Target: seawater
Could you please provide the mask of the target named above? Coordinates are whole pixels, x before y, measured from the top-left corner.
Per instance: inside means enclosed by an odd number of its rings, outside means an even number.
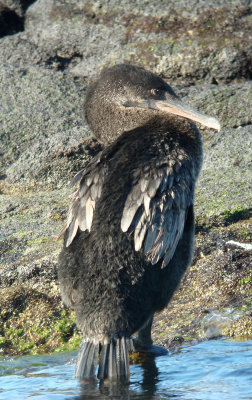
[[[66,399],[78,400],[99,399],[109,399],[160,400],[165,399],[186,400],[252,400],[252,340],[239,341],[219,339],[199,343],[195,345],[181,347],[177,352],[156,358],[149,358],[140,365],[132,365],[130,369],[131,375],[130,384],[126,387],[106,387],[97,382],[82,384],[74,378],[76,352],[58,353],[43,355],[16,357],[0,357],[0,400],[30,399],[47,400]]]

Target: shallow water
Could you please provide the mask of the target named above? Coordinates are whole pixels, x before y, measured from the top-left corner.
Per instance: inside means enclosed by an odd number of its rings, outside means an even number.
[[[0,400],[27,399],[70,399],[74,400],[103,399],[109,399],[159,400],[166,399],[185,400],[252,400],[252,340],[242,342],[222,339],[203,342],[193,346],[180,348],[178,352],[146,361],[144,365],[131,365],[131,379],[129,387],[121,388],[106,388],[99,386],[98,382],[84,386],[74,379],[74,368],[76,352],[72,353],[60,353],[49,355],[28,356],[13,358],[0,358]]]

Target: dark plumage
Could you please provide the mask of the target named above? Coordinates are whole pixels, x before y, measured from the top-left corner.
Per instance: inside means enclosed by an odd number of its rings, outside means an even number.
[[[219,121],[203,115],[183,104],[170,87],[159,77],[141,68],[129,65],[118,65],[103,71],[88,90],[84,106],[85,117],[95,136],[104,144],[105,148],[75,178],[78,188],[74,196],[65,230],[64,247],[59,258],[59,279],[63,302],[75,310],[78,324],[84,338],[77,363],[76,375],[81,378],[93,376],[100,352],[98,377],[102,379],[121,377],[127,379],[129,374],[128,353],[133,350],[132,335],[139,332],[133,346],[139,349],[151,348],[151,326],[154,313],[163,309],[170,300],[192,258],[194,235],[193,204],[195,185],[202,163],[202,145],[200,133],[193,120],[219,130]]]

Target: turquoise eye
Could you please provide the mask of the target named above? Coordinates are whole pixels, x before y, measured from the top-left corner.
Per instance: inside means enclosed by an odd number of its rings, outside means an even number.
[[[151,89],[151,93],[156,96],[161,96],[162,94],[162,90],[158,89]]]

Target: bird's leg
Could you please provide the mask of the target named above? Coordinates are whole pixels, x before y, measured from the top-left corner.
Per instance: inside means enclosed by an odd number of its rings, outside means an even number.
[[[168,351],[165,347],[161,346],[153,345],[153,342],[151,336],[151,331],[153,319],[153,315],[152,315],[147,322],[138,332],[138,333],[137,337],[133,340],[135,351],[138,352],[145,352],[150,354],[154,356],[167,355]]]
[[[137,336],[134,340],[134,344],[135,350],[140,352],[143,351],[147,351],[150,349],[151,349],[153,342],[151,336],[151,330],[153,319],[153,315],[152,315],[144,326],[138,331],[138,335]]]

